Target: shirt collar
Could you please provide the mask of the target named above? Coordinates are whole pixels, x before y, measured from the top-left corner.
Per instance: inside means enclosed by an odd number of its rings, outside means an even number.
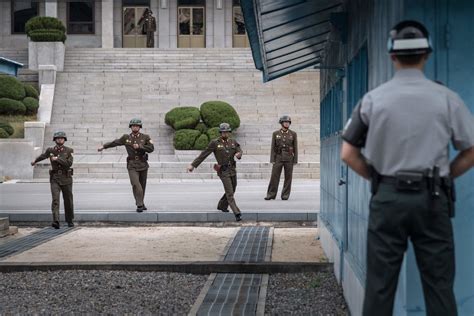
[[[286,130],[286,132],[283,128],[279,130],[281,131],[281,133],[287,134],[289,131],[289,129]]]
[[[421,70],[413,68],[409,68],[405,69],[401,69],[395,72],[394,78],[401,79],[425,79],[426,77],[424,73]]]

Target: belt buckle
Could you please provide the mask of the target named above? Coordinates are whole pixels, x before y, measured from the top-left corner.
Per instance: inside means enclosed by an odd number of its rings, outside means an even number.
[[[139,156],[135,156],[134,158],[137,162],[140,158]]]
[[[57,174],[61,175],[62,174],[62,170],[57,170]]]

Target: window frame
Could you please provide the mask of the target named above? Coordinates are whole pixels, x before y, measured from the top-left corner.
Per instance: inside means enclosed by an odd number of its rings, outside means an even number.
[[[15,17],[14,19],[15,13],[14,8],[15,0],[10,0],[10,13],[11,23],[10,34],[13,35],[26,35],[26,31],[22,32],[15,32]],[[40,14],[40,10],[39,6],[40,2],[36,0],[30,0],[31,3],[37,3],[38,7],[37,8],[37,14],[34,16],[39,16]]]
[[[68,35],[96,35],[95,19],[96,11],[96,7],[95,9],[96,2],[92,0],[87,0],[89,1],[68,1],[66,4],[67,15],[66,20],[66,31]],[[87,2],[91,4],[92,6],[92,22],[71,22],[70,19],[70,4],[75,2]],[[90,32],[71,32],[70,29],[70,25],[71,23],[75,25],[87,25],[92,24],[92,31]]]

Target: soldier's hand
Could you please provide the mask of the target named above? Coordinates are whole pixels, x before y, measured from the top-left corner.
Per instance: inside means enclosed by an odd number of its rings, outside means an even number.
[[[36,164],[33,160],[31,163],[31,166],[34,166]]]
[[[135,149],[139,149],[140,147],[140,145],[138,144],[133,144],[133,148]]]
[[[237,152],[235,155],[235,156],[237,159],[241,159],[242,155],[242,152]]]
[[[101,146],[99,147],[98,148],[98,152],[100,152],[104,150],[104,148],[105,147]]]
[[[53,156],[52,155],[51,160],[54,161],[58,160],[58,156]]]
[[[194,168],[194,166],[190,165],[187,167],[187,171],[189,172],[193,172]]]

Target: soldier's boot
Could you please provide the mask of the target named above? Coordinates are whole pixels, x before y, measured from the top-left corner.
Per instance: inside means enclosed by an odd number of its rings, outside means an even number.
[[[137,206],[136,212],[141,213],[143,212],[144,208],[144,206]]]
[[[144,204],[143,206],[143,210],[146,211],[147,209],[147,208]]]
[[[239,214],[235,214],[236,222],[238,222],[242,220],[242,217],[240,213]]]
[[[271,196],[267,196],[263,199],[266,200],[273,200],[276,198]]]
[[[68,227],[72,228],[73,227],[75,226],[73,222],[71,221],[67,223]]]
[[[60,227],[59,221],[55,221],[52,223],[52,227],[56,229],[59,229]]]
[[[223,212],[228,213],[229,211],[229,209],[219,208],[217,209]]]

